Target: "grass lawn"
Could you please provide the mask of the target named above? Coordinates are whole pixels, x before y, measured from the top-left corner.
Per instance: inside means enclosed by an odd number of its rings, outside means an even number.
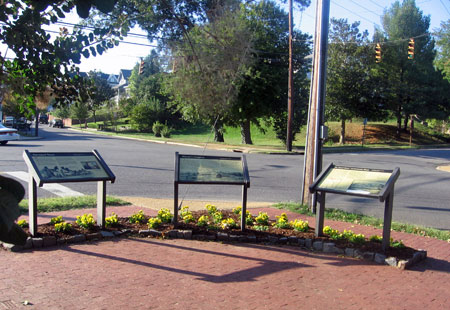
[[[391,120],[385,123],[381,122],[370,122],[364,127],[362,121],[346,122],[346,142],[345,147],[360,148],[364,131],[364,148],[404,148],[450,143],[450,137],[439,134],[433,134],[431,129],[415,122],[415,130],[411,147],[409,142],[410,136],[409,131],[402,131],[399,138],[396,135],[396,124],[395,120]],[[210,127],[200,124],[187,124],[184,128],[174,130],[169,138],[155,137],[153,133],[141,133],[131,130],[128,119],[122,119],[117,122],[116,131],[99,131],[99,133],[110,135],[117,135],[150,140],[154,140],[200,144],[223,144],[214,142],[214,134]],[[246,145],[246,147],[264,148],[282,151],[286,148],[281,141],[277,139],[274,131],[270,128],[264,128],[264,133],[256,126],[252,124],[251,131],[253,145]],[[343,146],[338,144],[340,128],[340,122],[327,122],[326,124],[329,128],[329,138],[324,147],[339,148]],[[224,144],[238,147],[242,146],[241,139],[240,128],[226,126],[224,136],[225,140]],[[305,125],[297,135],[293,145],[293,149],[303,149],[305,143],[306,131]],[[87,127],[94,128],[95,123],[89,123]],[[96,122],[102,126],[103,122]],[[73,128],[79,128],[76,124]]]

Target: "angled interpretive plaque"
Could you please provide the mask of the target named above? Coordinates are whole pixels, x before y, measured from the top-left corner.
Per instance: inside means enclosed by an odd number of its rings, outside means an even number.
[[[89,182],[97,182],[97,224],[103,227],[105,223],[106,199],[106,181],[115,182],[115,176],[97,151],[87,152],[30,152],[26,149],[22,155],[28,167],[29,175],[29,188],[28,192],[29,198],[29,207],[30,233],[34,236],[37,231],[37,186],[41,187],[47,183]]]

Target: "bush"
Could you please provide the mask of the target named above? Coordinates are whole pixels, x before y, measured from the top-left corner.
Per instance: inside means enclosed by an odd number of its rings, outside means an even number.
[[[118,225],[118,217],[113,211],[111,215],[112,216],[105,218],[105,227],[113,227]]]
[[[96,223],[94,218],[92,214],[84,214],[81,216],[77,216],[77,218],[76,223],[81,227],[86,228],[84,229],[89,229],[94,227]]]
[[[295,220],[290,222],[291,227],[295,230],[298,231],[303,232],[307,232],[309,229],[309,225],[307,221],[299,220],[300,219],[295,219]]]
[[[145,221],[145,216],[142,210],[138,211],[140,212],[134,214],[129,217],[129,222],[132,223],[138,224],[139,223],[144,223]]]
[[[153,217],[155,218],[150,218],[148,221],[148,228],[151,229],[155,229],[159,227],[162,223],[161,219],[157,217]]]
[[[172,220],[173,216],[169,210],[170,209],[164,208],[163,208],[159,210],[157,216],[162,222],[163,223],[168,223]]]
[[[172,131],[172,130],[169,126],[165,125],[164,125],[161,131],[161,135],[165,138],[170,138]]]
[[[67,232],[71,231],[72,227],[73,226],[69,223],[65,222],[58,222],[60,223],[55,223],[54,227],[56,232]]]
[[[17,225],[21,227],[22,228],[28,228],[29,226],[28,222],[24,219],[20,220],[17,223]]]
[[[259,212],[259,215],[255,218],[255,222],[259,225],[266,226],[269,224],[269,218],[267,213],[263,212]]]
[[[204,215],[202,216],[198,219],[197,224],[200,227],[204,227],[208,226],[209,218],[208,216]]]
[[[64,222],[63,217],[61,216],[56,216],[58,217],[51,218],[50,222],[51,224],[55,224]]]
[[[157,121],[153,123],[152,130],[156,138],[157,137],[161,137],[161,133],[165,125],[162,124],[158,121]]]

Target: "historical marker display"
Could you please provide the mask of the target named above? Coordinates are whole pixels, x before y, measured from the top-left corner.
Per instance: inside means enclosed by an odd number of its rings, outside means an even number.
[[[243,170],[241,158],[207,158],[198,156],[186,157],[181,155],[179,159],[179,181],[188,182],[229,182],[244,183],[244,178]]]
[[[378,195],[389,179],[392,173],[391,171],[387,172],[381,171],[373,171],[365,169],[359,169],[361,170],[353,169],[336,167],[328,171],[328,172],[318,185],[318,188],[325,189],[332,189],[337,191],[341,191],[349,193],[368,194]]]
[[[96,152],[82,153],[68,153],[64,152],[56,153],[39,153],[25,152],[24,157],[27,162],[34,168],[39,183],[49,183],[72,182],[88,181],[109,180],[114,181],[115,177],[101,158]]]

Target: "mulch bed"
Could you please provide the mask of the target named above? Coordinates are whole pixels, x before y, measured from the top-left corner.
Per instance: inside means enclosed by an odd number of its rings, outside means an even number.
[[[333,240],[326,236],[320,237],[315,237],[315,232],[312,227],[306,232],[301,232],[290,229],[282,229],[271,226],[275,221],[270,221],[268,231],[262,231],[256,230],[251,226],[247,226],[245,231],[241,231],[240,228],[223,230],[218,227],[200,227],[193,223],[185,224],[180,218],[176,227],[172,224],[162,224],[157,230],[162,232],[162,236],[167,236],[169,231],[176,229],[183,230],[191,230],[193,236],[198,235],[213,235],[219,232],[229,233],[230,235],[247,236],[254,236],[259,240],[273,236],[278,238],[285,237],[296,237],[300,239],[311,239],[314,241],[320,240],[326,242],[333,242],[339,249],[352,248],[360,250],[362,252],[367,252],[382,253],[381,242],[368,241],[363,244],[354,244],[344,240]],[[82,234],[89,234],[99,232],[102,230],[110,232],[128,230],[129,234],[138,236],[139,230],[148,230],[147,222],[150,217],[146,215],[144,223],[130,223],[128,217],[119,217],[119,224],[114,227],[101,229],[98,225],[89,230],[82,227],[75,223],[71,223],[73,228],[68,232],[56,232],[52,223],[38,225],[36,237],[54,236],[58,239],[62,239],[71,236]],[[387,257],[392,256],[402,260],[406,260],[411,258],[416,250],[410,247],[398,248],[391,248],[385,253]],[[233,218],[238,223],[240,223],[240,216],[228,210],[221,210],[224,218]],[[199,217],[208,214],[206,210],[204,211],[192,211],[196,223]],[[28,229],[24,230],[28,233]]]

